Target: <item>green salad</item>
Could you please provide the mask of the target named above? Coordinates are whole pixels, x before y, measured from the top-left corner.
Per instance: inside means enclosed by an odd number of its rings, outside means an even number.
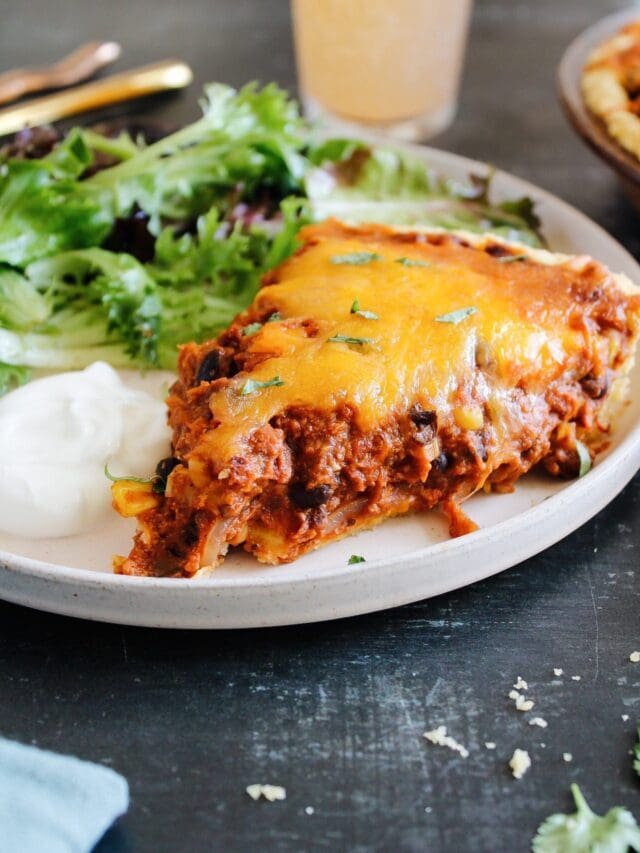
[[[531,200],[524,198],[494,205],[489,201],[490,176],[472,176],[465,185],[437,177],[419,157],[355,140],[314,138],[313,130],[300,117],[296,103],[274,84],[260,90],[254,83],[238,91],[221,84],[206,86],[200,120],[151,144],[122,132],[115,138],[76,127],[41,156],[19,156],[9,147],[0,158],[0,391],[26,380],[29,368],[76,369],[102,358],[116,367],[145,366],[173,369],[179,343],[213,337],[252,301],[263,273],[296,249],[296,236],[301,225],[335,215],[345,220],[430,225],[495,233],[533,245],[541,244]]]

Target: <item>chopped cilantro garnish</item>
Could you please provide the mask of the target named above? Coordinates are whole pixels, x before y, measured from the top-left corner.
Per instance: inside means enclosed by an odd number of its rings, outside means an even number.
[[[366,559],[362,556],[353,554],[349,557],[348,561],[348,565],[351,565],[366,562]]]
[[[436,322],[453,324],[457,324],[467,317],[472,315],[477,312],[477,308],[473,306],[463,308],[446,314],[437,316],[434,318]]]
[[[143,478],[132,476],[113,476],[108,469],[108,463],[105,463],[104,470],[104,475],[111,481],[115,483],[116,482],[124,481],[147,485],[151,485],[155,483],[157,479],[155,475],[150,478]]]
[[[242,336],[249,336],[254,334],[260,330],[263,326],[263,323],[259,322],[255,322],[248,325],[242,329]],[[282,315],[278,312],[273,312],[265,321],[265,323],[270,323],[279,321],[282,319]]]
[[[351,344],[352,345],[362,345],[372,343],[374,339],[362,337],[356,337],[348,336],[340,334],[337,334],[328,339],[328,342]]]
[[[262,327],[262,323],[258,322],[254,322],[246,326],[242,329],[242,336],[250,336],[254,334],[259,331]]]
[[[528,255],[524,254],[519,254],[515,255],[507,255],[496,258],[499,263],[508,263],[527,260]]]
[[[406,267],[428,267],[433,265],[428,262],[417,259],[415,259],[404,257],[396,258],[395,262],[401,264]]]
[[[626,853],[627,849],[640,850],[640,830],[632,814],[623,807],[614,807],[603,816],[596,815],[590,808],[577,785],[572,783],[571,788],[577,811],[571,815],[555,814],[546,819],[540,826],[532,844],[532,853],[588,853],[592,851],[600,851],[608,853]]]
[[[590,453],[584,443],[578,440],[576,443],[576,449],[579,459],[579,468],[578,477],[582,477],[590,471],[592,464]]]
[[[278,375],[269,380],[264,381],[249,379],[247,379],[239,392],[242,396],[249,395],[260,389],[284,385],[285,383]]]
[[[353,302],[350,311],[350,313],[358,315],[366,319],[373,320],[378,320],[379,316],[375,313],[371,311],[361,309],[359,303],[359,299],[356,297]]]
[[[345,264],[352,265],[363,265],[373,261],[379,261],[381,256],[379,254],[372,252],[356,252],[342,255],[336,255],[331,257],[331,263],[339,265]]]

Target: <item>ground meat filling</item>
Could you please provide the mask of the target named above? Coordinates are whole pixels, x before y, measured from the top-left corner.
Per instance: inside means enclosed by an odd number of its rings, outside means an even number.
[[[539,463],[553,476],[576,477],[579,467],[574,434],[554,432],[568,414],[578,418],[585,407],[595,407],[602,398],[585,398],[578,381],[573,388],[549,388],[546,402],[521,393],[518,402],[522,427],[518,443],[507,453],[500,451],[491,422],[479,431],[462,430],[451,421],[439,425],[436,413],[416,405],[403,417],[395,418],[369,435],[358,430],[354,409],[346,405],[331,413],[295,406],[282,413],[254,437],[250,466],[245,459],[235,459],[223,481],[212,479],[209,492],[203,492],[187,512],[170,497],[193,489],[185,466],[176,462],[169,474],[172,487],[160,507],[146,512],[128,565],[141,573],[188,575],[200,569],[202,555],[218,547],[217,535],[223,535],[228,544],[240,543],[259,558],[274,552],[268,532],[276,530],[285,543],[287,561],[305,552],[314,541],[342,535],[357,522],[359,527],[375,523],[379,516],[441,507],[449,518],[452,536],[468,532],[475,528],[458,508],[461,501],[484,486],[500,492],[512,491],[516,479]],[[188,346],[181,357],[187,363],[186,380],[175,385],[170,418],[177,436],[176,453],[187,452],[203,430],[210,428],[211,419],[205,416],[208,384],[202,381],[194,388],[191,379],[213,350],[198,353]],[[217,516],[206,507],[206,494],[215,498]],[[183,409],[188,405],[190,429],[184,428]]]

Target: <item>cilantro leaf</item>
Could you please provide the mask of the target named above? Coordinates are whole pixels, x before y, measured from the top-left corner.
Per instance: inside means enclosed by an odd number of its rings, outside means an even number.
[[[361,309],[358,298],[356,297],[353,302],[350,311],[350,313],[358,315],[366,319],[373,320],[378,320],[380,316],[371,311]]]
[[[436,316],[435,321],[440,323],[457,324],[467,317],[476,313],[478,308],[471,306],[442,315]]]
[[[380,260],[380,255],[374,252],[368,252],[364,251],[362,252],[347,253],[342,255],[335,255],[330,258],[331,263],[337,265],[363,265],[371,262]]]
[[[328,342],[337,343],[343,343],[351,345],[362,345],[372,343],[374,339],[363,337],[353,337],[340,334],[336,334],[328,339]]]
[[[622,807],[613,807],[605,816],[598,816],[591,810],[577,785],[572,783],[571,789],[577,809],[572,815],[555,814],[546,819],[540,826],[532,844],[533,853],[625,853],[630,848],[640,852],[640,829],[631,813]]]
[[[259,322],[256,322],[249,324],[242,329],[242,336],[251,336],[258,332],[263,326],[263,324]]]
[[[259,380],[247,379],[239,392],[241,396],[246,396],[251,394],[260,389],[271,387],[283,386],[285,383],[278,375],[269,380],[261,381]]]
[[[105,477],[114,483],[123,481],[132,482],[145,485],[153,485],[156,481],[159,478],[155,475],[150,478],[145,478],[127,475],[123,476],[116,476],[111,473],[108,468],[108,463],[105,463],[103,471]]]
[[[415,259],[404,257],[396,258],[395,262],[400,264],[406,267],[428,267],[433,265],[428,262],[417,259]]]
[[[592,466],[592,460],[588,449],[582,441],[577,440],[575,443],[579,461],[579,466],[578,477],[582,477],[590,471]]]
[[[366,559],[362,556],[353,554],[349,557],[348,561],[348,565],[352,565],[361,563],[366,562]]]
[[[515,255],[506,255],[495,258],[498,263],[508,263],[519,262],[527,260],[528,256],[525,254],[517,254]]]

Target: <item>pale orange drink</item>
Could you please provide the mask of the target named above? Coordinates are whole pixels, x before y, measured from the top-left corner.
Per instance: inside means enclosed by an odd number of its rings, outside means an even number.
[[[425,139],[448,126],[455,113],[471,5],[471,0],[291,0],[299,83],[304,107],[310,118],[321,118],[330,129],[352,130],[363,125],[372,130],[383,130],[404,139]]]

